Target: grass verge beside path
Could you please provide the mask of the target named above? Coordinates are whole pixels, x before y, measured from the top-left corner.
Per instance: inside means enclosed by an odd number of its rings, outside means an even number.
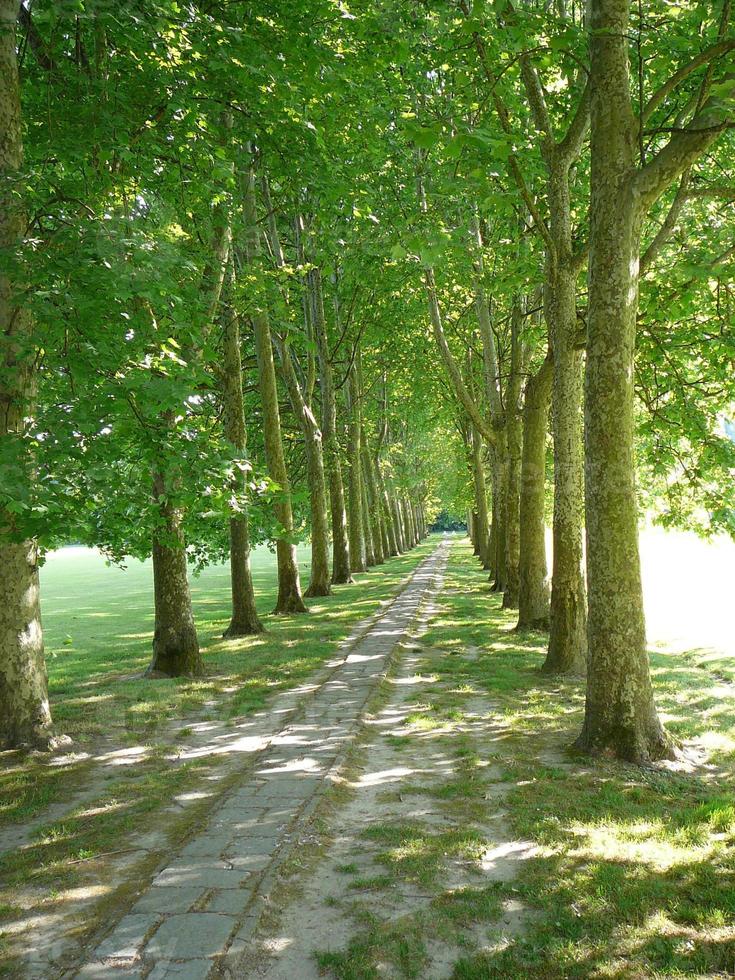
[[[402,730],[385,736],[369,752],[396,752],[383,763],[385,774],[406,770],[382,796],[384,810],[424,812],[433,823],[376,814],[362,833],[362,842],[336,867],[349,879],[342,899],[331,898],[352,921],[352,938],[344,949],[317,952],[318,965],[340,980],[378,978],[388,966],[396,977],[451,976],[456,980],[543,978],[721,978],[735,976],[735,687],[726,684],[720,671],[706,671],[690,654],[652,653],[652,670],[657,702],[668,726],[684,741],[690,762],[645,769],[581,757],[568,751],[582,721],[583,684],[541,676],[546,637],[514,633],[515,614],[503,610],[465,541],[454,544],[436,614],[421,638],[416,678]],[[507,874],[499,873],[504,840],[525,854]],[[404,891],[408,879],[422,892],[397,903],[391,915],[381,912]],[[420,765],[427,758],[452,760],[444,774]]]
[[[135,562],[125,571],[106,566],[101,556],[72,548],[52,557],[43,571],[43,611],[47,645],[51,704],[56,728],[73,736],[72,752],[63,760],[16,753],[0,753],[0,839],[35,820],[30,840],[0,856],[0,974],[16,976],[10,957],[22,947],[22,934],[43,933],[44,924],[73,907],[76,898],[93,899],[97,879],[101,896],[118,884],[121,872],[108,858],[124,853],[129,837],[156,826],[155,812],[170,805],[174,794],[192,793],[215,778],[223,756],[172,762],[166,727],[171,720],[236,720],[264,706],[271,695],[297,686],[331,657],[356,624],[377,611],[381,603],[391,598],[418,564],[437,546],[433,537],[411,551],[359,577],[356,584],[336,587],[333,596],[309,602],[309,615],[278,617],[270,615],[277,593],[275,557],[263,548],[255,552],[253,565],[257,600],[267,631],[262,636],[225,640],[220,637],[229,620],[229,578],[227,568],[211,568],[192,580],[194,608],[207,673],[201,679],[143,680],[139,676],[150,660],[152,625],[150,566]],[[130,756],[100,779],[96,760],[120,749]],[[166,813],[168,843],[185,833],[192,815],[179,822]],[[67,804],[72,809],[60,816],[58,810]]]

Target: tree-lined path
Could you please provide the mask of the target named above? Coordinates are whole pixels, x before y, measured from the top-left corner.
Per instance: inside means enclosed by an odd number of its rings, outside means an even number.
[[[228,751],[255,754],[255,760],[248,760],[248,775],[224,797],[176,856],[161,867],[151,883],[103,941],[91,953],[89,962],[71,975],[91,978],[112,976],[206,978],[212,970],[226,969],[233,976],[241,976],[252,953],[250,940],[279,865],[297,848],[306,820],[339,768],[358,732],[367,705],[389,667],[396,649],[404,642],[421,605],[436,587],[436,578],[446,560],[448,544],[444,541],[421,563],[401,593],[375,621],[365,626],[340,663],[327,665],[327,676],[304,692],[296,708],[275,700],[263,721],[266,732],[251,724],[246,735],[219,736]],[[39,977],[59,968],[59,964],[48,963],[33,969]],[[274,729],[273,719],[285,724]]]
[[[192,975],[206,970],[324,972],[339,980],[378,978],[735,976],[734,682],[730,582],[735,575],[735,11],[730,0],[83,0],[0,0],[0,975]],[[445,583],[395,686],[377,683],[435,565],[446,561]],[[334,924],[339,946],[305,938],[319,917]],[[344,664],[340,652],[367,617],[377,618]],[[321,793],[331,765],[349,755],[339,788]],[[250,946],[240,944],[265,896],[273,895]],[[374,686],[389,704],[376,722],[365,713]],[[505,878],[502,847],[525,856]],[[297,909],[299,890],[311,889],[308,911]]]

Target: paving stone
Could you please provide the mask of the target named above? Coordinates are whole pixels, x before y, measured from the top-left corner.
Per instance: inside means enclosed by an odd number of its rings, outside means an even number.
[[[229,829],[222,828],[215,833],[209,832],[200,835],[189,842],[180,852],[181,858],[217,857],[223,852],[230,840],[231,836]]]
[[[164,921],[145,948],[145,957],[153,960],[192,959],[212,958],[221,952],[236,924],[236,919],[229,915],[207,912],[198,912],[172,916]]]
[[[267,836],[257,837],[247,834],[239,834],[234,836],[231,840],[225,853],[228,856],[234,853],[238,854],[246,852],[253,855],[269,855],[273,853],[281,842],[286,836],[281,833],[271,834]]]
[[[271,778],[260,792],[259,797],[264,800],[279,799],[292,799],[301,801],[311,794],[317,787],[321,781],[318,777],[286,778],[280,778],[276,776]]]
[[[183,886],[196,886],[203,889],[210,888],[237,888],[247,878],[247,874],[233,868],[223,861],[210,859],[193,859],[175,861],[166,868],[154,879],[152,885],[158,887]]]
[[[158,887],[148,890],[134,905],[132,911],[136,913],[151,912],[164,914],[181,913],[186,911],[205,894],[206,889],[196,886],[174,886],[172,887]]]
[[[270,862],[273,856],[269,853],[265,854],[253,854],[249,849],[247,844],[240,849],[236,848],[230,849],[227,856],[228,862],[239,872],[254,872],[263,870]]]
[[[227,890],[214,891],[206,903],[205,911],[223,913],[235,916],[240,916],[252,899],[253,895],[252,891],[245,889],[225,889]]]
[[[143,974],[140,969],[132,966],[126,967],[99,962],[92,962],[83,966],[75,976],[75,980],[142,980]],[[48,972],[43,980],[48,980]]]
[[[186,980],[206,980],[213,967],[212,961],[205,959],[191,959],[179,963],[167,961],[159,961],[148,975],[147,980]]]
[[[99,945],[95,952],[96,957],[101,960],[109,958],[129,960],[135,958],[143,944],[146,934],[150,932],[160,920],[160,916],[152,913],[130,913],[122,918],[110,936]]]

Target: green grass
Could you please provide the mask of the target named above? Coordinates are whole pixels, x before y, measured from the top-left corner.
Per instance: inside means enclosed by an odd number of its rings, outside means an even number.
[[[580,757],[568,751],[582,723],[584,684],[540,674],[545,651],[544,635],[514,633],[514,613],[503,611],[466,543],[455,543],[437,611],[421,641],[426,653],[416,671],[435,678],[430,695],[417,694],[402,737],[388,736],[388,743],[410,760],[413,744],[428,738],[453,759],[452,771],[440,779],[412,784],[410,777],[397,788],[401,798],[421,793],[454,822],[439,833],[417,822],[369,825],[362,835],[382,869],[381,888],[394,889],[411,880],[427,890],[431,903],[401,918],[399,931],[413,951],[409,962],[392,948],[396,923],[366,913],[365,906],[353,905],[356,933],[344,951],[321,954],[317,961],[339,979],[382,976],[381,963],[390,962],[397,977],[422,976],[432,940],[441,939],[454,948],[454,980],[497,978],[624,978],[735,977],[735,688],[727,685],[733,666],[711,652],[654,650],[650,658],[657,703],[670,729],[683,739],[694,739],[706,755],[706,764],[688,772],[643,769]],[[456,889],[445,875],[445,862],[455,857],[477,866],[485,829],[500,807],[507,834],[538,846],[537,856],[520,862],[515,879],[484,884],[478,868],[478,887]],[[501,911],[509,901],[520,901],[528,911],[519,930],[504,942],[495,942],[502,932]],[[490,728],[484,741],[471,731],[480,693]],[[486,952],[472,951],[478,927],[488,939]]]
[[[101,557],[84,549],[65,549],[50,558],[42,570],[42,595],[51,706],[56,730],[73,736],[72,757],[62,768],[36,755],[0,754],[0,828],[36,819],[38,825],[28,845],[0,856],[0,919],[11,920],[19,907],[63,908],[68,889],[99,887],[109,897],[118,883],[106,873],[105,857],[125,850],[130,834],[154,825],[151,814],[170,803],[174,793],[200,789],[210,795],[227,787],[217,772],[224,756],[172,763],[165,757],[177,748],[165,742],[165,725],[171,720],[187,722],[178,737],[185,740],[194,722],[204,717],[234,720],[262,707],[272,695],[298,685],[333,655],[337,646],[357,624],[397,591],[403,580],[437,544],[433,540],[358,577],[356,584],[336,587],[333,596],[309,602],[309,615],[282,617],[271,616],[277,589],[275,558],[266,548],[254,552],[253,569],[258,607],[267,630],[263,636],[226,640],[220,637],[229,620],[229,575],[227,567],[212,567],[192,579],[193,601],[206,672],[202,679],[143,680],[141,674],[150,661],[153,631],[151,564],[132,561],[125,570],[108,566]],[[127,747],[139,754],[133,764],[100,772],[86,755]],[[72,801],[81,790],[85,798],[60,820],[43,821],[48,806]],[[168,814],[166,824],[172,845],[185,834],[191,817]],[[308,580],[308,549],[298,549],[303,578]]]

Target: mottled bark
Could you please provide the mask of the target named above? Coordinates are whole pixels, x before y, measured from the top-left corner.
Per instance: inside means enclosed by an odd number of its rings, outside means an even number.
[[[313,326],[318,355],[321,393],[323,446],[328,480],[332,531],[332,582],[336,584],[352,582],[345,501],[341,462],[341,450],[337,439],[336,416],[336,400],[324,311],[320,270],[314,267],[309,275],[312,298]]]
[[[365,542],[366,568],[372,567],[376,564],[373,537],[373,530],[369,499],[363,462],[363,453],[361,448],[360,460],[361,476],[360,482],[361,486],[363,529],[363,537]]]
[[[256,297],[256,304],[251,316],[253,327],[258,368],[258,383],[263,416],[263,429],[266,460],[269,476],[279,488],[274,507],[282,532],[276,542],[278,577],[278,596],[274,614],[303,613],[307,611],[302,598],[296,550],[293,540],[294,528],[290,489],[282,442],[278,392],[269,319],[262,297]],[[260,254],[260,237],[256,216],[254,175],[251,171],[246,177],[244,216],[247,239],[248,262],[255,262]]]
[[[586,661],[586,602],[582,563],[583,509],[582,378],[583,363],[581,351],[577,349],[576,292],[576,273],[573,266],[571,214],[568,173],[563,165],[553,162],[550,180],[551,208],[551,230],[556,246],[556,261],[548,261],[544,303],[554,361],[552,400],[552,426],[554,445],[553,559],[549,645],[543,670],[556,673],[584,673]]]
[[[506,585],[503,598],[503,608],[518,609],[520,568],[520,508],[522,443],[521,390],[524,361],[521,336],[522,314],[520,303],[515,301],[511,318],[511,350],[509,378],[506,387],[505,426],[505,440],[507,448],[507,477],[505,491],[505,551]]]
[[[487,491],[482,442],[480,435],[476,427],[471,426],[470,439],[471,466],[475,505],[475,512],[476,518],[473,529],[473,536],[474,552],[479,558],[483,568],[489,570],[492,564],[490,552],[490,521],[488,509]]]
[[[374,471],[377,490],[382,509],[383,519],[387,541],[387,547],[386,556],[395,556],[400,553],[400,549],[395,524],[395,520],[390,498],[380,467],[379,459],[374,459]]]
[[[507,448],[505,444],[505,432],[501,432],[503,446],[492,453],[491,465],[492,469],[492,514],[490,550],[492,591],[504,592],[507,584],[506,559],[507,554],[505,521],[506,517],[507,457]]]
[[[545,490],[546,444],[550,410],[553,364],[552,358],[548,355],[540,368],[527,382],[523,410],[523,442],[521,474],[520,522],[519,610],[518,630],[544,630],[549,628],[549,605],[550,601],[545,536]]]
[[[17,197],[19,171],[23,162],[20,95],[16,56],[16,37],[15,26],[19,5],[11,0],[0,0],[0,249],[4,258],[0,288],[0,435],[4,442],[16,443],[20,452],[25,423],[33,409],[35,374],[34,324],[29,314],[18,302],[23,285],[13,279],[12,254],[21,246],[26,222]],[[9,747],[29,746],[47,748],[52,744],[50,715],[41,621],[37,545],[33,540],[17,541],[11,513],[0,512],[0,719],[0,744]],[[29,465],[26,477],[30,484],[33,476]]]
[[[349,541],[352,569],[359,572],[366,570],[367,565],[363,510],[361,451],[361,410],[358,373],[353,364],[348,381],[349,403],[348,450],[349,472],[348,490],[349,494]]]
[[[367,512],[370,523],[374,564],[382,564],[385,560],[385,530],[383,526],[382,511],[373,469],[372,458],[367,441],[366,433],[363,427],[362,441],[363,483],[367,499]]]
[[[152,550],[155,618],[152,661],[146,673],[150,677],[202,676],[203,667],[194,620],[189,585],[185,542],[181,524],[181,513],[168,498],[163,474],[159,472],[154,475],[153,492],[159,508],[161,526],[154,535]]]
[[[328,596],[331,592],[329,565],[329,538],[326,481],[322,447],[323,443],[321,430],[311,408],[307,403],[287,343],[280,341],[278,347],[282,371],[294,413],[300,425],[304,442],[307,467],[307,480],[310,502],[311,532],[311,570],[309,586],[305,593],[306,597]]]
[[[637,123],[631,103],[629,82],[628,31],[629,4],[624,0],[591,0],[591,208],[588,327],[585,400],[587,565],[589,593],[589,651],[585,721],[577,746],[590,752],[607,753],[636,762],[672,756],[672,743],[658,717],[653,698],[646,645],[638,543],[638,518],[634,477],[634,353],[638,292],[638,270],[641,209],[634,182]]]
[[[230,623],[224,633],[225,638],[261,633],[264,629],[257,613],[250,563],[250,540],[247,507],[247,473],[245,467],[245,458],[247,446],[247,434],[243,400],[239,320],[233,309],[227,304],[223,321],[222,392],[223,424],[225,438],[233,448],[241,461],[234,466],[232,482],[233,500],[230,522],[230,563],[232,602],[232,615]]]

